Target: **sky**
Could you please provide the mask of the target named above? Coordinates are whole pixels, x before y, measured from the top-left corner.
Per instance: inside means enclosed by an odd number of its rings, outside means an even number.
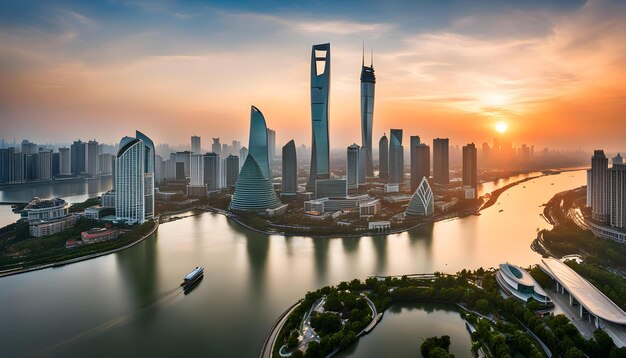
[[[540,148],[625,150],[626,142],[626,1],[451,1],[304,1],[300,2],[266,1],[23,1],[3,0],[0,4],[0,139],[27,138],[40,143],[67,142],[79,138],[111,143],[139,128],[157,143],[187,144],[191,135],[201,135],[205,149],[210,146],[210,137],[220,137],[224,143],[237,139],[247,144],[251,104],[261,109],[270,128],[276,129],[278,147],[291,139],[309,146],[311,134],[309,85],[311,45],[331,42],[330,142],[333,149],[360,142],[360,73],[364,41],[369,63],[372,48],[377,79],[374,118],[374,142],[391,128],[404,128],[405,146],[410,135],[420,135],[427,143],[436,137],[447,137],[456,144],[490,142],[498,134],[518,145],[531,143]],[[496,123],[506,122],[508,129],[503,135],[496,132]]]

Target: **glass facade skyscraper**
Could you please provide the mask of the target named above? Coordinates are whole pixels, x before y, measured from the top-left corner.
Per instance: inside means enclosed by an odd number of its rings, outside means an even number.
[[[477,196],[477,149],[474,143],[470,143],[462,147],[462,155],[463,163],[462,167],[463,185],[472,187],[474,190],[474,198],[478,197]]]
[[[282,194],[297,194],[297,157],[295,144],[294,140],[290,140],[282,149]]]
[[[389,183],[401,183],[404,179],[404,149],[402,145],[402,129],[391,129],[390,134],[389,157]]]
[[[330,74],[331,67],[330,56],[330,43],[313,45],[311,56],[311,81],[310,85],[311,97],[312,143],[311,162],[309,179],[307,185],[307,190],[312,191],[315,187],[315,181],[318,179],[327,179],[330,177],[329,132],[329,108]]]
[[[449,184],[449,142],[448,138],[435,138],[433,141],[433,179],[434,183],[441,184]]]
[[[365,154],[365,167],[366,175],[370,177],[373,176],[372,138],[373,118],[374,107],[375,87],[376,80],[373,65],[373,54],[370,66],[366,66],[364,62],[364,53],[360,78],[361,84],[361,125],[362,143],[361,147],[364,148]]]
[[[379,141],[379,178],[384,179],[388,178],[389,174],[389,142],[385,133]]]
[[[229,208],[235,211],[262,211],[268,209],[274,209],[280,206],[281,203],[273,189],[271,181],[265,176],[253,155],[248,155],[240,173],[235,188]]]
[[[359,162],[360,148],[357,144],[353,144],[347,147],[347,166],[346,170],[347,178],[347,183],[348,189],[354,189],[358,188],[359,182]]]
[[[269,161],[268,156],[269,156],[268,143],[268,131],[265,119],[260,110],[254,106],[251,106],[250,132],[249,139],[249,155],[253,156],[264,176],[271,181]]]

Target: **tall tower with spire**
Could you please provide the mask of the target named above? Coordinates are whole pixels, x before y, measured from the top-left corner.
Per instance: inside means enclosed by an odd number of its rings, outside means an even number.
[[[366,66],[364,60],[364,47],[363,45],[361,77],[361,123],[362,147],[366,156],[366,174],[369,178],[373,176],[372,138],[373,121],[375,86],[376,81],[374,68],[373,65],[373,48],[371,52],[371,61],[369,66]]]

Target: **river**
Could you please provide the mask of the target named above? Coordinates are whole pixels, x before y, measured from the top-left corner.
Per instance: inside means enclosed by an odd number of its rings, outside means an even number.
[[[200,355],[215,357],[255,357],[275,320],[282,311],[309,291],[346,280],[377,274],[389,275],[438,271],[453,273],[463,268],[494,267],[506,261],[524,266],[538,262],[540,257],[528,247],[539,229],[551,227],[540,216],[542,207],[555,193],[584,185],[586,174],[584,170],[533,179],[503,192],[496,204],[475,216],[444,221],[396,235],[355,238],[319,239],[262,235],[242,228],[222,215],[207,213],[163,224],[153,237],[125,251],[72,265],[0,278],[0,356],[76,356],[109,357]],[[197,265],[205,266],[205,277],[189,295],[182,294],[178,285],[184,275]],[[486,184],[490,191],[520,178]]]

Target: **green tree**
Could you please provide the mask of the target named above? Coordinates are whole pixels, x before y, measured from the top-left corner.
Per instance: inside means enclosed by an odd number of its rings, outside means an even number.
[[[475,306],[476,310],[484,314],[488,313],[489,309],[489,301],[488,301],[485,299],[478,299],[477,301],[476,299]]]

